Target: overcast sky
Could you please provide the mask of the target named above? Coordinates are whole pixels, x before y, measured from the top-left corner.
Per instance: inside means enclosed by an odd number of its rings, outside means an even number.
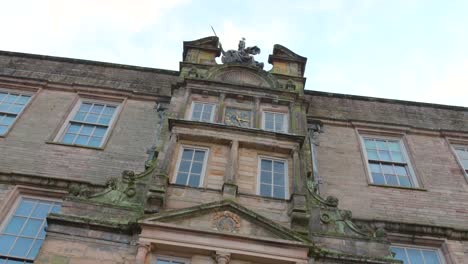
[[[248,45],[258,45],[263,51],[256,59],[265,62],[267,71],[272,67],[266,63],[274,43],[282,44],[298,54],[308,58],[306,69],[306,89],[313,90],[463,106],[468,107],[468,0],[326,0],[280,1],[158,0],[54,0],[46,1],[0,0],[0,49],[4,50],[85,59],[176,70],[182,57],[182,40],[192,40],[213,35],[210,25],[214,27],[225,49],[235,49],[240,37],[245,37]]]

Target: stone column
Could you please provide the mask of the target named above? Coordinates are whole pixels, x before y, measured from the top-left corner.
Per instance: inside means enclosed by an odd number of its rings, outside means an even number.
[[[217,113],[217,118],[216,116],[215,122],[220,123],[224,122],[223,121],[223,119],[225,104],[225,93],[220,93],[219,98],[219,105]]]
[[[261,118],[260,103],[260,99],[259,97],[255,97],[255,106],[253,115],[254,113],[253,120],[253,127],[256,128],[261,128]]]
[[[229,197],[231,198],[236,197],[237,193],[237,189],[236,180],[238,172],[238,162],[239,142],[238,140],[234,140],[231,142],[231,146],[229,160],[226,169],[224,182],[223,187],[223,196]]]
[[[230,253],[224,252],[216,252],[215,259],[217,264],[228,264],[230,261]]]
[[[145,264],[148,253],[150,252],[151,246],[149,243],[145,243],[145,242],[143,243],[139,243],[137,247],[136,262],[136,264]]]

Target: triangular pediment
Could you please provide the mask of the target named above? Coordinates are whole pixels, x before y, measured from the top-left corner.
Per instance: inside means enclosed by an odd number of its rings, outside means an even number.
[[[278,240],[279,239],[305,243],[310,243],[308,240],[292,230],[262,216],[230,200],[221,201],[210,203],[188,208],[178,209],[156,214],[145,218],[140,223],[150,224],[163,223],[170,224],[174,226],[195,230],[220,233],[221,234],[231,234],[253,238],[270,239]]]

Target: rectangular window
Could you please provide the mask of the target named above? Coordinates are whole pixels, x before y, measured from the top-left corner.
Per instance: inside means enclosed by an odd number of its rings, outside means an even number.
[[[13,92],[0,91],[0,136],[6,134],[18,116],[24,109],[31,99],[31,95],[27,95]]]
[[[412,247],[406,246],[391,246],[391,250],[395,255],[395,259],[402,260],[404,264],[440,264],[444,263],[437,249],[423,248]]]
[[[2,227],[0,234],[0,263],[32,263],[37,255],[45,237],[46,232],[45,229],[47,225],[46,218],[49,213],[56,213],[60,211],[61,206],[59,202],[55,201],[46,200],[27,197],[21,197],[16,207]]]
[[[468,175],[468,146],[464,146],[458,145],[459,146],[454,146],[455,151],[458,159],[466,174]]]
[[[411,171],[410,165],[405,151],[402,145],[401,140],[364,137],[363,140],[367,157],[369,169],[371,176],[372,183],[382,185],[386,185],[408,187],[417,187],[417,184]]]
[[[286,199],[287,195],[287,176],[287,164],[285,160],[272,159],[266,158],[260,158],[259,171],[259,184],[258,193],[262,196]]]
[[[270,112],[263,112],[263,129],[270,131],[286,133],[287,131],[287,121],[286,114],[282,113]]]
[[[213,122],[214,118],[215,106],[214,104],[205,103],[197,102],[192,102],[191,120],[196,121],[209,122]]]
[[[155,261],[154,264],[189,264],[188,260],[166,256],[157,256]]]
[[[208,150],[206,149],[187,147],[183,147],[181,153],[179,160],[175,183],[192,187],[200,187],[202,184],[205,168],[207,158],[207,154]]]
[[[114,122],[117,110],[119,106],[115,104],[82,100],[80,100],[70,116],[66,127],[59,140],[62,143],[76,145],[95,147],[102,147],[103,144],[109,133],[109,129]]]

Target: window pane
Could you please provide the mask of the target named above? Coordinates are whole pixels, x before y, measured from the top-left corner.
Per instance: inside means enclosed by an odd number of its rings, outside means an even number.
[[[401,175],[405,175],[406,177],[407,173],[406,167],[402,166],[395,166],[395,168],[396,174]]]
[[[35,201],[29,201],[31,200],[22,199],[18,207],[15,212],[15,215],[22,216],[29,216],[31,213],[36,203]]]
[[[191,173],[194,173],[201,174],[203,164],[200,162],[193,162],[192,165],[191,169]]]
[[[376,149],[376,145],[374,140],[370,139],[365,139],[364,142],[367,149]]]
[[[202,117],[202,121],[208,122],[211,121],[211,113],[209,112],[203,112]]]
[[[74,134],[65,134],[65,135],[62,142],[68,144],[73,144],[73,142],[75,139],[76,135]]]
[[[0,135],[2,135],[6,133],[7,131],[7,127],[5,126],[0,126]]]
[[[380,160],[385,161],[391,161],[390,155],[389,151],[380,151],[379,149],[378,154],[379,154]]]
[[[29,219],[26,224],[21,234],[23,236],[36,237],[39,231],[42,226],[43,222],[43,220],[35,219]]]
[[[192,160],[193,152],[195,152],[191,149],[184,149],[183,152],[182,159],[185,160]]]
[[[404,160],[401,152],[393,152],[392,150],[391,154],[392,158],[392,161],[399,162],[404,162]]]
[[[67,133],[78,133],[81,128],[81,125],[75,124],[71,124],[68,129]]]
[[[106,108],[104,110],[103,114],[112,116],[114,113],[116,109],[116,107],[114,106],[106,106]]]
[[[101,116],[99,119],[98,123],[104,125],[108,125],[110,123],[111,117],[112,116]]]
[[[285,198],[285,187],[283,186],[274,186],[273,192],[274,191],[273,197],[280,198]]]
[[[368,159],[373,160],[379,160],[377,153],[377,151],[373,150],[367,150],[368,158]]]
[[[87,145],[89,138],[88,136],[78,136],[75,142],[75,144],[83,145]]]
[[[192,162],[188,161],[183,160],[180,164],[179,167],[179,171],[182,172],[189,172],[191,163]]]
[[[82,103],[79,110],[81,112],[89,112],[89,111],[91,108],[92,104],[88,103]]]
[[[39,239],[35,241],[27,257],[27,258],[32,259],[34,259],[36,257],[43,242],[43,240]]]
[[[77,112],[77,113],[73,119],[73,120],[78,121],[84,121],[85,117],[86,117],[86,113],[84,112]]]
[[[20,257],[26,257],[27,254],[32,245],[33,241],[33,239],[27,238],[19,237],[16,241],[11,251],[10,250],[10,255]]]
[[[190,174],[189,181],[188,185],[191,187],[199,187],[200,183],[200,174]]]
[[[381,169],[380,164],[370,164],[371,172],[373,172],[380,173],[381,171]]]
[[[94,147],[99,147],[101,144],[102,138],[100,137],[91,137],[90,141],[89,141],[88,145]]]
[[[400,146],[399,142],[388,142],[389,150],[394,151],[401,152],[400,147]]]
[[[86,122],[91,123],[97,123],[97,122],[99,115],[95,114],[90,114],[92,113],[88,114],[85,120]]]
[[[407,252],[409,259],[410,262],[413,263],[424,263],[423,260],[422,253],[421,255],[421,250],[417,249],[411,249],[407,248]]]
[[[189,173],[179,172],[177,176],[176,183],[177,184],[185,185],[187,184],[188,174]]]
[[[14,122],[15,118],[15,116],[11,115],[5,115],[2,120],[1,123],[1,124],[9,126],[10,125]]]
[[[393,166],[391,165],[382,165],[383,173],[386,174],[395,174],[393,168]]]
[[[426,264],[439,264],[439,258],[436,252],[435,251],[431,251],[426,250],[422,251],[424,258],[426,262]]]
[[[14,236],[5,235],[1,235],[0,238],[0,254],[2,254],[7,255],[10,250],[12,246],[15,241],[16,237]]]
[[[20,113],[23,108],[23,106],[19,105],[14,105],[9,108],[9,112],[12,113],[16,114]]]
[[[272,171],[272,162],[273,161],[269,160],[262,159],[261,162],[261,170],[268,171]]]
[[[385,175],[385,176],[387,183],[387,184],[392,185],[398,185],[397,177],[393,175]]]
[[[102,111],[104,107],[104,105],[96,104],[94,104],[91,108],[90,112],[93,113],[100,114]]]
[[[274,168],[273,166],[274,172],[279,173],[284,173],[285,165],[284,167],[284,162],[276,161],[274,161]]]
[[[200,103],[194,103],[194,111],[201,112],[203,107],[204,106]]]
[[[272,189],[271,186],[272,185],[260,184],[260,195],[265,196],[271,197],[272,196],[271,189]]]
[[[411,184],[408,177],[404,176],[399,176],[400,186],[409,187],[411,187]]]
[[[93,136],[98,137],[104,137],[105,134],[107,130],[107,128],[101,127],[96,126],[96,127],[93,133]]]
[[[192,113],[192,117],[191,120],[198,121],[202,120],[201,119],[201,112],[195,111]]]
[[[374,184],[385,184],[385,182],[383,174],[377,173],[372,173],[373,181]]]
[[[85,125],[84,125],[81,130],[80,133],[81,135],[85,135],[87,136],[91,135],[92,131],[93,133],[94,127],[95,126]]]
[[[274,173],[274,179],[273,183],[276,185],[283,186],[285,186],[285,175],[283,173],[279,174],[278,173]]]
[[[194,157],[194,161],[204,161],[205,151],[197,150],[196,149]]]
[[[381,150],[385,150],[389,149],[387,147],[386,141],[380,140],[376,140],[375,142],[378,149]]]
[[[4,230],[4,233],[16,235],[19,234],[27,219],[23,217],[18,217],[16,216],[12,218]]]
[[[260,174],[260,182],[263,183],[272,184],[272,177],[271,172],[261,171]]]
[[[395,259],[402,260],[405,264],[409,262],[408,261],[406,255],[405,250],[402,248],[391,247],[391,250],[394,254],[395,252]]]
[[[51,205],[49,204],[51,203],[39,203],[36,207],[31,216],[37,218],[45,218],[48,214]]]

